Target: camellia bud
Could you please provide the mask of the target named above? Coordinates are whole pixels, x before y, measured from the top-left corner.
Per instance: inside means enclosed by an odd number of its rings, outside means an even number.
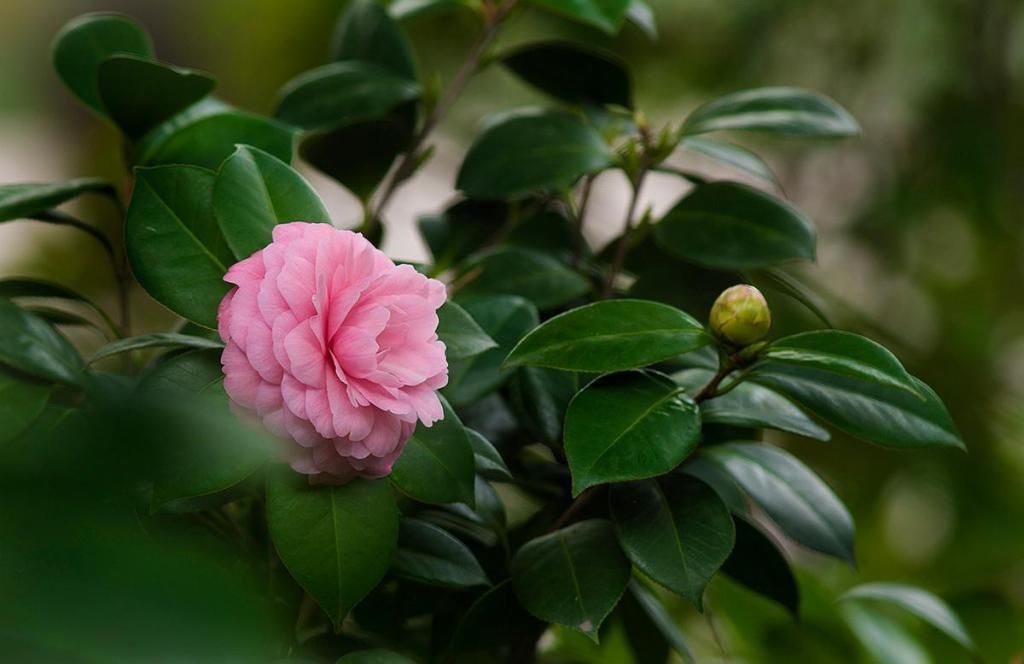
[[[753,286],[740,284],[729,288],[722,292],[713,305],[710,316],[710,326],[715,335],[733,346],[745,347],[761,340],[767,335],[771,325],[771,315],[767,302],[759,290]]]

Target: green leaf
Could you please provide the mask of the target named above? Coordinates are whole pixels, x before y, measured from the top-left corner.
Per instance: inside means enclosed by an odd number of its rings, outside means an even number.
[[[213,210],[217,221],[227,243],[237,258],[242,259],[267,246],[272,240],[273,227],[280,223],[295,221],[330,223],[330,217],[319,197],[306,180],[286,163],[263,151],[249,146],[240,145],[221,167],[213,189]]]
[[[479,271],[457,294],[462,300],[489,295],[516,295],[531,301],[538,309],[543,310],[560,306],[589,292],[590,285],[584,277],[567,267],[560,261],[546,254],[519,248],[508,247],[495,250],[465,265],[465,271]]]
[[[774,429],[824,441],[831,439],[829,432],[817,424],[790,401],[778,393],[754,383],[744,382],[720,396],[703,402],[700,406],[702,421],[706,424],[724,424],[745,427]],[[673,379],[694,393],[711,380],[715,372],[709,369],[693,368],[672,375]]]
[[[29,427],[44,411],[53,388],[49,385],[24,379],[0,367],[0,445],[15,438]]]
[[[502,361],[514,344],[529,330],[537,325],[538,315],[536,308],[526,300],[512,296],[495,296],[471,300],[465,303],[465,309],[481,327],[496,343],[497,347],[466,359],[449,363],[449,382],[443,392],[455,405],[461,406],[477,400],[501,386],[511,375],[513,371],[501,368]]]
[[[628,606],[626,598],[632,598],[638,608],[670,647],[679,654],[685,664],[696,664],[696,660],[677,624],[676,620],[654,596],[651,592],[634,579],[629,585],[629,592],[624,596],[622,606]],[[627,617],[626,632],[630,631]],[[638,661],[646,661],[639,658]]]
[[[758,444],[729,443],[707,447],[703,455],[718,465],[761,506],[782,531],[798,542],[820,552],[840,558],[854,564],[854,526],[852,518],[846,508],[827,485],[812,471],[794,457],[780,449]]]
[[[446,357],[450,363],[455,360],[463,360],[497,347],[496,343],[463,308],[454,302],[449,301],[444,303],[437,313],[439,321],[437,329],[438,338],[446,345]]]
[[[486,575],[473,554],[462,542],[438,527],[417,519],[401,518],[399,526],[398,544],[392,560],[391,569],[398,576],[424,584],[455,588],[467,588],[490,585]]]
[[[530,541],[521,548],[512,561],[511,570],[514,590],[523,607],[541,620],[567,626],[585,634],[596,642],[600,626],[622,595],[630,579],[630,563],[619,548],[611,523],[601,518],[581,522]]]
[[[381,649],[371,649],[358,651],[346,654],[337,660],[336,664],[415,664],[414,660],[408,658],[392,651]]]
[[[505,360],[506,366],[535,365],[572,371],[600,373],[642,367],[672,358],[711,343],[712,339],[697,321],[684,312],[664,304],[641,300],[620,299],[593,303],[563,313],[543,323],[520,341]]]
[[[224,379],[223,371],[220,362],[221,353],[217,350],[194,350],[166,356],[142,377],[138,385],[138,391],[142,394],[178,392],[197,393],[212,390],[214,385]]]
[[[8,300],[0,298],[0,349],[0,364],[39,378],[52,380],[73,385],[81,384],[82,379],[83,363],[77,352],[67,339],[41,318],[20,308]]]
[[[906,390],[916,395],[917,388],[913,378],[892,353],[879,344],[865,337],[840,330],[816,330],[785,337],[773,342],[758,355],[776,363],[819,371],[846,377],[859,382],[873,383]]]
[[[76,292],[62,285],[40,279],[25,277],[12,277],[0,279],[0,297],[9,299],[23,297],[61,299],[81,303],[93,310],[100,316],[111,330],[115,330],[116,326],[106,313],[100,306]]]
[[[668,376],[649,370],[606,375],[594,381],[575,396],[568,408],[565,424],[565,449],[572,475],[572,490],[574,497],[591,485],[640,479],[664,474],[679,465],[696,447],[699,441],[701,426],[700,415],[696,405]]]
[[[116,196],[113,186],[106,181],[96,178],[80,178],[61,182],[23,183],[0,185],[0,222],[18,219],[25,219],[54,208],[84,193],[101,193],[111,196]]]
[[[476,10],[471,0],[397,0],[389,5],[389,12],[396,20],[401,21],[423,17],[461,9],[466,10]]]
[[[966,449],[941,399],[926,384],[915,378],[916,394],[904,389],[862,381],[838,374],[810,368],[768,362],[757,367],[748,375],[748,379],[780,392],[831,424],[851,435],[885,447],[900,448],[915,448],[941,446]]]
[[[890,583],[867,583],[850,589],[840,597],[840,601],[866,600],[886,603],[900,608],[914,615],[951,638],[968,650],[976,652],[977,648],[958,617],[944,601],[932,593],[910,585]]]
[[[529,44],[503,56],[501,62],[523,80],[545,93],[570,104],[593,105],[613,105],[632,108],[632,83],[625,62],[612,53],[569,42],[544,42]]]
[[[193,166],[165,166],[136,169],[136,180],[125,223],[125,238],[128,257],[135,276],[151,296],[172,311],[198,324],[215,330],[218,305],[231,286],[222,280],[227,267],[235,261],[218,227],[212,211],[212,192],[216,176],[213,172]]]
[[[129,55],[119,55],[106,58],[98,67],[97,87],[103,108],[112,121],[131,139],[137,139],[153,128],[205,97],[212,91],[216,84],[213,78],[204,73],[152,61],[146,58]]]
[[[737,516],[734,520],[736,538],[733,551],[722,567],[722,571],[734,580],[753,591],[783,606],[796,618],[799,613],[799,591],[796,580],[785,557],[776,543],[765,533],[742,517]]]
[[[339,61],[355,60],[375,64],[408,81],[415,81],[417,77],[412,49],[395,21],[384,6],[374,0],[353,0],[340,18],[332,40],[332,58]]]
[[[754,153],[744,148],[732,144],[699,137],[692,137],[681,140],[680,146],[740,171],[762,179],[773,184],[777,182],[774,174],[766,162]]]
[[[655,227],[655,236],[660,245],[678,257],[709,268],[737,270],[759,268],[794,260],[815,260],[816,233],[812,223],[801,212],[784,201],[740,183],[719,181],[698,185],[673,208]]]
[[[98,88],[98,70],[104,59],[117,54],[128,54],[148,58],[153,56],[153,50],[149,37],[135,21],[125,15],[110,13],[89,13],[73,19],[62,28],[55,38],[52,49],[53,64],[58,74],[71,91],[82,101],[98,113],[103,114],[104,109]]]
[[[480,433],[472,429],[466,429],[473,452],[476,471],[482,476],[500,481],[513,479],[511,473],[497,449]]]
[[[796,88],[772,87],[743,91],[724,96],[701,106],[688,116],[681,130],[684,136],[722,130],[745,130],[813,137],[842,137],[860,134],[860,127],[853,117],[832,99],[820,94]]]
[[[382,117],[402,103],[419,97],[420,89],[417,83],[395,75],[376,65],[353,61],[331,63],[303,73],[288,82],[282,89],[275,113],[276,118],[290,125],[307,129],[319,129]]]
[[[855,604],[847,604],[841,607],[841,615],[851,630],[875,662],[897,662],[901,664],[932,664],[933,660],[921,644],[899,624],[889,617]]]
[[[440,272],[458,263],[483,247],[489,241],[497,237],[509,216],[509,205],[503,202],[493,201],[461,200],[438,214],[421,216],[418,221],[419,229],[434,258],[434,272]]]
[[[729,510],[712,488],[695,478],[683,475],[668,475],[663,478],[613,485],[610,492],[610,511],[621,546],[634,564],[655,581],[688,599],[701,609],[704,588],[731,553],[734,542],[734,529]]]
[[[631,0],[628,7],[626,16],[627,20],[637,26],[650,40],[655,41],[658,39],[658,33],[657,26],[653,10],[645,0]]]
[[[501,645],[515,642],[519,637],[531,634],[535,628],[536,620],[522,609],[513,591],[511,579],[506,579],[485,592],[465,611],[454,631],[448,649],[449,653],[458,654],[454,661],[463,661],[472,662],[471,655],[483,657],[493,653],[495,648]]]
[[[579,377],[573,373],[537,367],[522,367],[514,373],[507,392],[508,401],[518,414],[521,425],[541,440],[553,444],[558,444],[562,441],[563,424],[567,407],[579,389]]]
[[[444,418],[429,427],[418,425],[413,435],[408,441],[402,454],[395,464],[390,478],[393,484],[403,493],[420,502],[439,504],[458,502],[464,502],[472,506],[474,502],[474,455],[466,431],[458,417],[443,398]]]
[[[120,339],[107,344],[94,353],[88,362],[91,364],[103,359],[117,354],[151,348],[181,348],[204,349],[223,349],[224,345],[222,342],[195,336],[173,333],[153,333],[155,334],[144,335]]]
[[[280,558],[295,579],[329,615],[336,629],[340,626],[349,610],[374,588],[387,571],[398,537],[398,514],[390,488],[385,480],[357,480],[341,486],[310,485],[306,477],[285,468],[281,468],[269,476],[266,507],[270,535]]]
[[[460,168],[456,186],[470,197],[492,199],[520,196],[532,190],[552,191],[566,191],[583,175],[598,172],[614,164],[614,155],[597,130],[585,124],[579,116],[563,111],[529,108],[511,111],[493,116],[471,146]]]
[[[596,28],[610,34],[617,33],[625,19],[631,0],[530,0],[531,4],[545,8],[579,22]]]
[[[208,109],[198,113],[191,108],[149,133],[139,144],[137,164],[145,166],[176,164],[190,164],[214,170],[235,151],[237,144],[245,144],[265,151],[285,162],[290,162],[293,150],[294,134],[292,129],[270,119],[247,113],[230,110],[214,110],[214,106],[201,101],[198,107]]]
[[[21,304],[22,308],[38,316],[52,325],[58,326],[81,327],[87,327],[95,329],[105,336],[111,332],[98,324],[94,321],[87,317],[74,312],[59,308],[45,305],[31,304]]]

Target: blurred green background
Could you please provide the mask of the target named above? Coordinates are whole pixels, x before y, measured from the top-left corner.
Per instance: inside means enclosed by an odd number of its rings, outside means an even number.
[[[838,325],[874,336],[888,345],[945,399],[971,451],[893,453],[838,437],[828,444],[788,441],[845,499],[857,521],[858,570],[799,551],[808,622],[801,631],[783,613],[716,579],[710,601],[718,633],[733,661],[854,661],[842,644],[817,643],[813,615],[828,615],[831,598],[853,582],[877,580],[914,582],[941,594],[959,611],[989,662],[1007,662],[1024,652],[1024,272],[1024,4],[1010,0],[789,0],[652,0],[661,37],[653,43],[632,25],[614,40],[530,10],[513,20],[498,47],[558,36],[606,45],[632,64],[638,103],[655,125],[680,121],[688,110],[715,95],[746,87],[796,85],[824,92],[848,108],[864,127],[863,137],[829,144],[732,137],[768,158],[786,194],[815,220],[820,229],[818,264],[801,270]],[[282,82],[326,59],[330,31],[344,0],[216,0],[134,1],[6,0],[0,7],[0,182],[59,179],[83,174],[123,178],[116,132],[75,103],[49,66],[49,43],[57,29],[72,16],[99,9],[131,13],[152,32],[160,59],[215,73],[220,96],[243,108],[267,113]],[[453,173],[476,125],[489,112],[546,101],[495,67],[475,78],[436,137],[436,159],[393,201],[386,250],[397,258],[422,258],[425,250],[412,229],[416,215],[441,209],[452,194]],[[100,253],[69,231],[20,223],[0,227],[0,275],[46,275],[110,303],[113,297]],[[417,47],[422,79],[449,76],[478,30],[469,15],[412,21],[404,26]],[[602,175],[593,202],[592,240],[601,245],[618,231],[625,205],[626,182]],[[341,187],[310,174],[338,221],[353,226],[361,211]],[[707,662],[721,656],[705,619],[679,608]],[[614,634],[602,650],[562,643],[568,660],[613,661],[622,645]],[[654,177],[643,202],[663,211],[683,192],[683,185]],[[162,329],[172,318],[137,293],[136,330]],[[921,631],[935,662],[969,661],[953,645]],[[115,224],[102,202],[82,213]],[[706,163],[692,162],[720,176],[740,177]],[[85,347],[101,342],[85,336],[76,339]]]

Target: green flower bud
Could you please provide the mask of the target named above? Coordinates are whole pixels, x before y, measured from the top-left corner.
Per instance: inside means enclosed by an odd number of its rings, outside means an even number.
[[[720,339],[734,346],[745,347],[761,340],[767,335],[771,325],[771,314],[766,300],[758,289],[749,285],[736,285],[725,290],[717,299],[712,308],[710,318],[710,326],[714,334]]]

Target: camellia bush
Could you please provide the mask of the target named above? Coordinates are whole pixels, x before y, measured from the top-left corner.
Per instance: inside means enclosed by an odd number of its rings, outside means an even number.
[[[891,449],[965,447],[939,396],[872,339],[831,327],[803,284],[782,266],[816,257],[815,225],[779,193],[770,170],[753,152],[716,138],[724,130],[831,139],[859,134],[857,122],[833,100],[796,88],[754,88],[713,100],[666,126],[652,126],[635,103],[628,66],[615,55],[578,42],[540,42],[503,52],[493,46],[508,18],[530,6],[614,35],[627,22],[653,34],[655,17],[640,0],[401,0],[390,5],[353,0],[339,20],[328,63],[297,75],[281,90],[272,118],[242,111],[215,97],[212,77],[160,61],[145,30],[128,16],[103,13],[77,17],[55,36],[52,65],[72,94],[123,135],[126,179],[13,184],[0,187],[0,221],[33,220],[75,228],[104,249],[120,307],[110,312],[63,285],[14,276],[0,280],[3,568],[0,573],[2,633],[16,653],[98,661],[151,660],[406,662],[527,662],[546,657],[577,631],[596,642],[615,624],[638,662],[695,661],[691,635],[677,618],[684,601],[703,611],[707,583],[718,573],[800,616],[800,590],[789,561],[798,546],[854,564],[854,523],[839,497],[798,458],[761,440],[766,429],[826,441],[832,430]],[[550,98],[550,106],[492,110],[466,148],[451,201],[436,200],[417,225],[433,259],[425,264],[396,263],[379,251],[393,195],[430,159],[432,133],[473,75],[486,66],[505,68]],[[846,662],[857,647],[884,657],[910,613],[972,652],[973,642],[946,603],[921,588],[875,581],[836,597],[835,621],[812,626]],[[424,12],[476,12],[480,37],[441,94],[429,93],[400,24]],[[622,234],[600,251],[586,241],[588,201],[609,170],[624,175],[631,189]],[[363,202],[362,219],[334,219],[294,164],[301,162],[331,177]],[[129,294],[138,287],[182,320],[170,330],[134,335]],[[674,175],[691,186],[664,216],[640,208],[639,193],[651,173]],[[680,149],[697,153],[762,182],[760,188],[677,169],[665,161]],[[762,292],[808,309],[821,323],[791,335],[772,334],[772,313]],[[90,193],[106,198],[123,223],[116,236],[60,207]],[[110,340],[84,358],[64,333],[76,325]]]

